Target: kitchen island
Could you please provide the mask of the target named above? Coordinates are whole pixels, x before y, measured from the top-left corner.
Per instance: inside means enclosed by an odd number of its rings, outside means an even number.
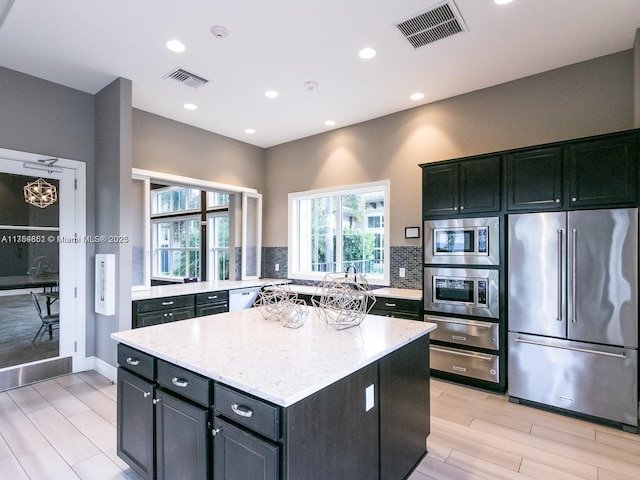
[[[311,307],[307,322],[299,329],[284,328],[279,322],[264,320],[258,308],[192,319],[111,334],[119,342],[118,419],[118,454],[145,478],[172,478],[172,471],[183,479],[267,478],[276,480],[319,479],[401,479],[408,475],[426,452],[426,438],[429,433],[429,332],[435,328],[434,324],[368,315],[360,326],[338,331],[326,325]],[[180,424],[188,417],[187,426]]]

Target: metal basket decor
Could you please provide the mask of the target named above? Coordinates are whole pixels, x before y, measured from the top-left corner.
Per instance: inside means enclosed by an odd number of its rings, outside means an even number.
[[[270,284],[261,289],[254,303],[254,307],[264,307],[259,309],[261,314],[265,320],[280,321],[283,326],[289,328],[299,328],[304,324],[309,314],[309,310],[304,300],[298,299],[296,293],[292,291],[285,285],[280,285]]]
[[[359,325],[373,306],[376,300],[372,293],[368,282],[363,275],[355,273],[355,267],[353,272],[339,273],[332,273],[325,275],[320,291],[312,297],[312,302],[317,313],[327,324],[337,330],[341,330]]]

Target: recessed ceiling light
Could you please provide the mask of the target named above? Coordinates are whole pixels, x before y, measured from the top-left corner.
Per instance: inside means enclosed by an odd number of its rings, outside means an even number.
[[[269,90],[265,92],[265,96],[269,98],[276,98],[280,95],[279,94],[277,91]]]
[[[177,40],[171,40],[166,43],[166,47],[170,50],[174,52],[180,53],[185,51],[186,49],[185,45],[181,42]]]
[[[415,92],[417,93],[413,93],[410,97],[410,99],[415,101],[420,100],[424,98],[424,94],[420,92]]]
[[[359,57],[363,59],[370,59],[376,56],[376,50],[372,48],[368,47],[362,49],[359,53]]]
[[[220,39],[225,38],[229,35],[229,32],[227,28],[223,26],[217,25],[213,25],[210,29],[211,34],[215,37]]]
[[[197,105],[190,103],[185,103],[184,106],[185,109],[190,110],[196,110],[198,108]]]
[[[494,0],[494,2],[498,5],[504,5],[512,2],[512,0]]]
[[[256,130],[252,128],[247,128],[246,130],[245,128],[245,133],[249,134],[253,134],[256,133]]]
[[[337,123],[333,120],[327,120],[323,123],[327,126],[333,126]]]

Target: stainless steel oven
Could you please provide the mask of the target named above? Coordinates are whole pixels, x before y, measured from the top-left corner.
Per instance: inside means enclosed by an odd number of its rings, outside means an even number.
[[[499,318],[499,270],[464,268],[449,268],[425,267],[424,272],[424,311],[432,311],[495,318]]]
[[[435,220],[425,221],[424,228],[425,247],[424,245],[425,264],[458,264],[499,265],[499,217],[489,217],[487,218],[474,218]]]

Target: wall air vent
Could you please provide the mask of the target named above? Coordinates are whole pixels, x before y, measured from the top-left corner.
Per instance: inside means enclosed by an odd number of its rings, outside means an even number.
[[[209,80],[180,68],[177,68],[164,75],[162,78],[177,84],[194,89],[202,86],[209,82]]]
[[[395,25],[411,44],[415,48],[417,48],[468,30],[456,5],[453,0],[448,0],[401,22]]]

